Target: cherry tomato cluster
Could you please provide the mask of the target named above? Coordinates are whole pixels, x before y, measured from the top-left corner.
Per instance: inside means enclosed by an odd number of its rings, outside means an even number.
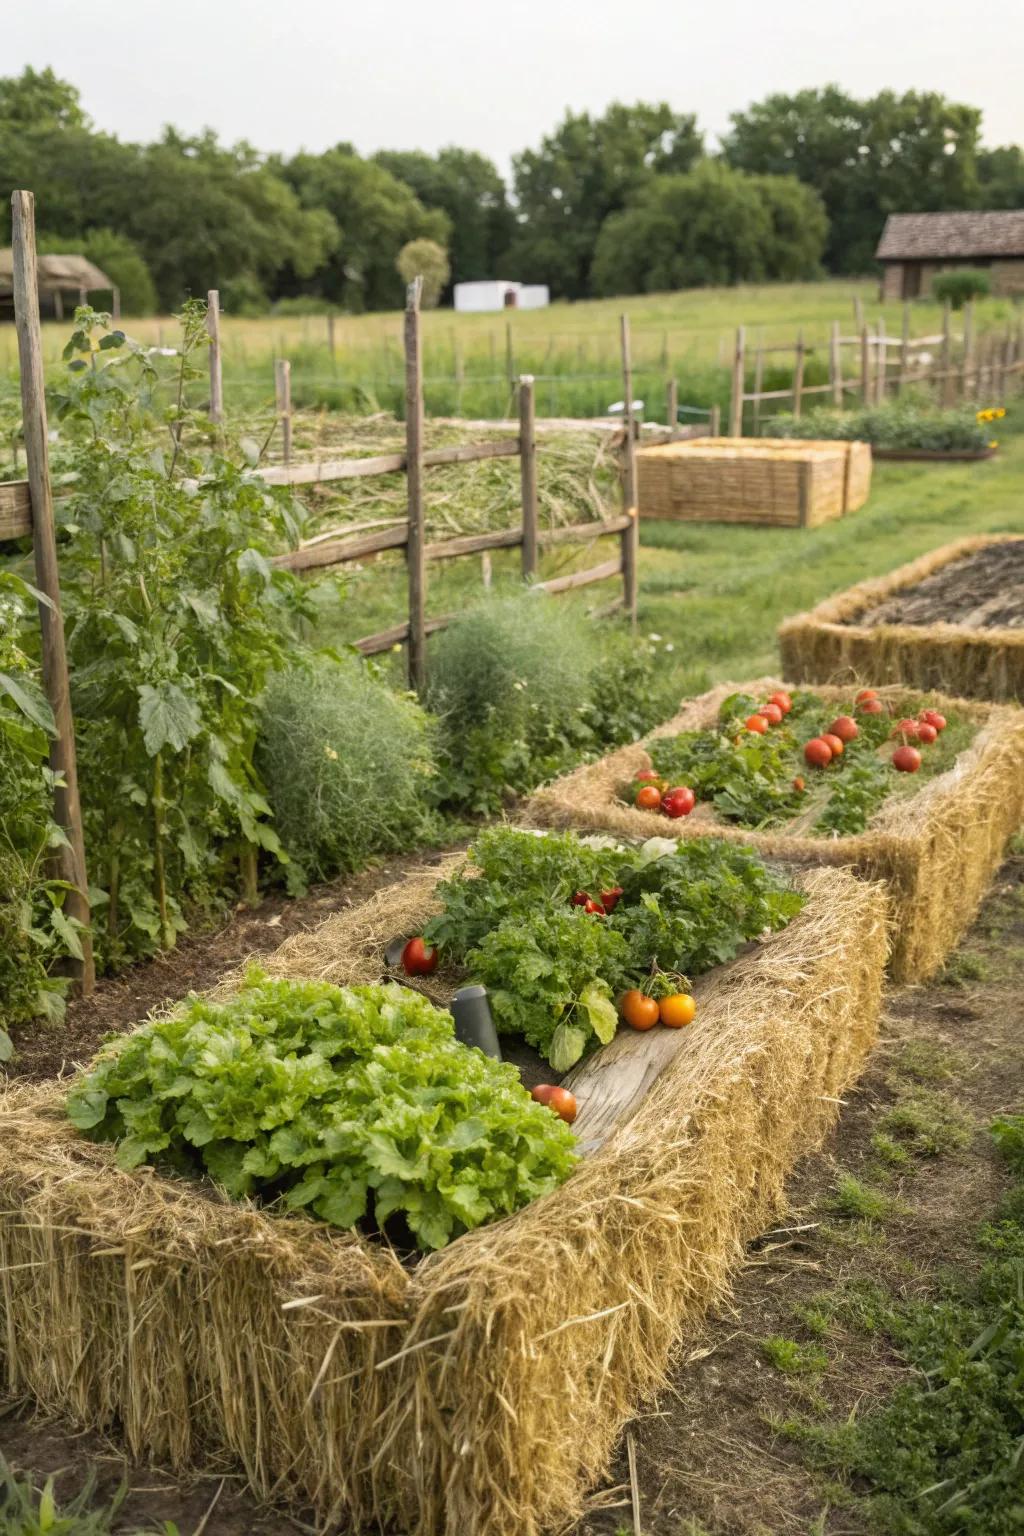
[[[695,807],[696,797],[692,789],[687,786],[677,786],[671,787],[652,770],[638,774],[634,782],[641,786],[635,793],[634,802],[638,809],[659,811],[671,819],[676,819],[689,815]]]
[[[770,695],[770,699],[745,721],[745,727],[749,732],[760,735],[766,734],[770,727],[779,725],[792,708],[792,700],[789,694],[782,689]]]
[[[583,907],[584,911],[591,915],[605,916],[615,908],[624,892],[622,886],[616,886],[600,892],[599,899],[591,896],[588,892],[581,890],[574,892],[570,902],[574,906]]]
[[[921,765],[921,754],[913,744],[930,745],[946,726],[946,719],[937,710],[923,709],[917,718],[903,718],[895,725],[892,735],[902,743],[895,749],[891,760],[894,770],[902,772],[917,772]],[[810,767],[824,768],[844,751],[845,746],[857,738],[859,730],[855,720],[849,716],[839,716],[826,732],[808,741],[803,748],[805,760]],[[886,713],[886,707],[874,689],[864,688],[856,696],[856,710],[864,716],[877,716]],[[794,788],[803,790],[803,779],[795,779]]]
[[[915,718],[904,718],[898,721],[891,735],[901,743],[893,752],[892,765],[898,772],[917,772],[921,765],[921,754],[911,742],[926,746],[935,742],[947,723],[945,717],[938,711],[926,708]]]
[[[638,989],[630,989],[621,998],[619,1006],[624,1020],[636,1031],[646,1031],[659,1022],[671,1028],[681,1028],[691,1023],[696,1015],[696,1002],[690,994],[679,992],[669,994],[659,1000]]]

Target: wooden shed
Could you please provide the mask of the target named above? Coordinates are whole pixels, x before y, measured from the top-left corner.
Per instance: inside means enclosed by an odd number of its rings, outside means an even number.
[[[70,299],[70,307],[86,303],[90,294],[107,291],[111,293],[114,318],[119,318],[120,290],[104,272],[81,254],[39,254],[38,259],[38,283],[41,312],[59,320],[64,318],[66,299]],[[12,249],[0,249],[0,318],[13,318],[13,262]]]
[[[899,301],[927,296],[936,273],[958,267],[978,268],[988,271],[993,294],[1013,297],[1024,294],[1024,210],[1008,210],[889,214],[875,256],[883,266],[882,299]]]

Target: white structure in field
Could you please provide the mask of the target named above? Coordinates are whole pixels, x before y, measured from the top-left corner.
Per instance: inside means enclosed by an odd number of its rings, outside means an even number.
[[[501,280],[484,280],[458,283],[454,287],[454,309],[460,312],[484,312],[499,311],[507,308],[532,309],[546,307],[551,300],[548,285],[528,285],[513,281]]]

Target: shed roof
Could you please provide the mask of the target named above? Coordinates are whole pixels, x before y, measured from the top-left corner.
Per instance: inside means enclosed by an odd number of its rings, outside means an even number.
[[[74,290],[83,289],[87,291],[110,289],[114,286],[110,278],[81,254],[39,254],[38,260],[39,291],[50,293],[59,290]],[[8,248],[0,250],[0,292],[10,292],[13,284],[13,251]]]
[[[1024,256],[1024,210],[889,214],[876,253],[879,260]]]

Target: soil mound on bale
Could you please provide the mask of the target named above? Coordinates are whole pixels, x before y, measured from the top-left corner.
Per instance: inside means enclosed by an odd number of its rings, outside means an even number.
[[[917,584],[907,587],[861,615],[844,621],[858,623],[870,628],[887,624],[920,626],[936,623],[951,623],[969,628],[1024,627],[1024,542],[1016,539],[988,545],[941,568]]]

